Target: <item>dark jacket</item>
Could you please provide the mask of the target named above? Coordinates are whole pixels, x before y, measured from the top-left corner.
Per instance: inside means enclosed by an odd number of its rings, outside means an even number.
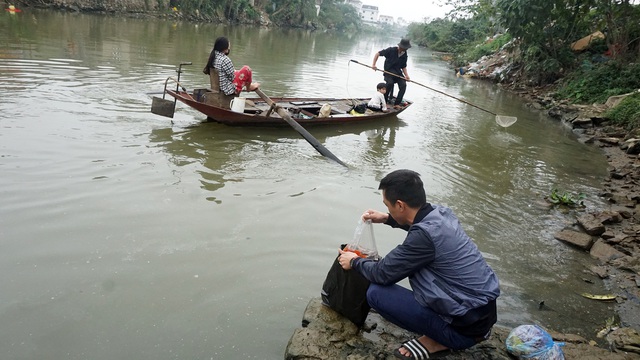
[[[407,277],[416,299],[422,305],[431,309],[444,316],[452,317],[465,315],[469,310],[481,307],[496,299],[500,293],[497,277],[469,236],[464,232],[458,219],[448,207],[425,205],[429,209],[422,208],[416,217],[416,221],[408,229],[408,233],[403,243],[399,245],[378,262],[365,259],[358,259],[353,262],[353,267],[371,282],[383,285],[393,284]],[[393,226],[398,224],[391,217],[387,223]]]
[[[402,70],[403,68],[407,67],[407,62],[408,56],[406,51],[400,56],[398,56],[398,47],[390,47],[385,49],[378,52],[380,56],[385,57],[384,68],[385,71],[393,73],[402,77],[404,77]]]

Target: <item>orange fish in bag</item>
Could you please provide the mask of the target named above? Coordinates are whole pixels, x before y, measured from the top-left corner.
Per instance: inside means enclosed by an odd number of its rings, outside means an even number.
[[[379,257],[376,245],[373,230],[373,226],[371,220],[363,221],[360,219],[354,233],[353,240],[347,244],[344,250],[356,253],[359,257],[377,260],[379,259]]]

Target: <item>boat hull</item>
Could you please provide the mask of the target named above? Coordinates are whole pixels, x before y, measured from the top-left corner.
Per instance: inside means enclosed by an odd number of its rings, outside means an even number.
[[[351,123],[358,123],[389,118],[394,118],[409,107],[413,102],[405,101],[403,106],[398,109],[391,108],[387,113],[368,110],[363,114],[354,114],[351,110],[355,104],[367,103],[370,99],[302,98],[271,98],[277,105],[288,110],[292,118],[301,125],[325,125]],[[209,120],[228,125],[237,126],[288,126],[287,122],[281,117],[263,100],[259,98],[247,98],[244,112],[235,112],[230,109],[210,105],[198,99],[200,93],[196,90],[193,94],[183,91],[176,91],[167,89],[167,94],[171,96],[190,107],[206,115]],[[329,104],[331,111],[330,115],[324,117],[317,115],[324,104]]]

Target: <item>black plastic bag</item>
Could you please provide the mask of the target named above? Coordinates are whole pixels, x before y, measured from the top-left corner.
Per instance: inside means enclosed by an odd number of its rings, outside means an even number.
[[[366,112],[367,108],[367,103],[363,103],[355,104],[356,103],[352,104],[350,108],[346,113],[350,114],[355,115],[355,113],[359,114],[363,114]]]
[[[367,104],[365,103],[361,103],[354,106],[354,110],[358,113],[363,114],[365,113],[367,108]]]
[[[360,328],[363,325],[369,312],[370,307],[366,299],[366,293],[369,286],[370,282],[355,270],[344,270],[338,262],[337,256],[331,267],[323,284],[321,295],[323,304],[328,306],[340,314],[346,317]],[[340,248],[344,249],[347,244],[343,244]]]

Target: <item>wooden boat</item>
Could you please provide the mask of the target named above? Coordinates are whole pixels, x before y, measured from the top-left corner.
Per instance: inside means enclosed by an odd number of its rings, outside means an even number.
[[[413,102],[405,100],[398,108],[390,107],[388,112],[375,111],[365,108],[370,98],[349,99],[329,98],[270,98],[260,89],[256,89],[254,93],[260,97],[250,98],[228,96],[221,92],[218,81],[219,77],[215,69],[211,69],[210,80],[211,88],[201,88],[188,92],[180,82],[180,77],[183,65],[192,65],[192,62],[181,62],[176,70],[178,74],[177,80],[170,76],[165,80],[162,98],[153,96],[151,109],[152,113],[173,118],[175,109],[175,102],[179,101],[206,115],[209,120],[229,125],[246,126],[269,126],[288,125],[295,128],[301,125],[339,124],[346,123],[357,123],[394,117],[408,108]],[[177,84],[175,90],[167,88],[170,81]],[[176,99],[173,101],[165,98],[167,94]]]
[[[369,103],[369,98],[348,99],[330,98],[270,98],[277,106],[270,106],[268,102],[260,98],[246,98],[243,112],[233,111],[229,108],[214,105],[207,102],[207,89],[195,89],[192,93],[167,89],[167,94],[207,116],[210,120],[228,125],[247,126],[287,126],[287,122],[282,117],[274,108],[278,106],[287,111],[290,117],[302,125],[320,125],[348,123],[359,123],[367,121],[394,117],[408,108],[413,103],[405,100],[399,110],[389,106],[389,112],[381,112],[368,109],[362,114],[353,111],[356,105]],[[321,115],[322,108],[325,116]]]
[[[269,98],[259,87],[253,91],[260,98],[249,98],[229,96],[220,91],[217,72],[213,69],[210,74],[211,89],[194,89],[190,94],[180,82],[180,76],[183,65],[191,65],[191,62],[181,62],[177,68],[178,78],[168,77],[165,81],[162,98],[153,96],[151,109],[152,113],[173,118],[175,110],[175,104],[178,100],[204,114],[211,120],[224,124],[240,126],[246,125],[261,126],[275,126],[286,125],[290,126],[309,142],[319,153],[343,166],[349,167],[326,148],[305,129],[302,125],[357,123],[394,117],[410,106],[413,102],[405,101],[398,108],[390,107],[388,112],[380,112],[367,109],[366,105],[370,99],[365,98],[355,99],[315,98]],[[177,84],[175,91],[167,88],[170,79]],[[165,98],[167,94],[175,98],[174,102]]]

